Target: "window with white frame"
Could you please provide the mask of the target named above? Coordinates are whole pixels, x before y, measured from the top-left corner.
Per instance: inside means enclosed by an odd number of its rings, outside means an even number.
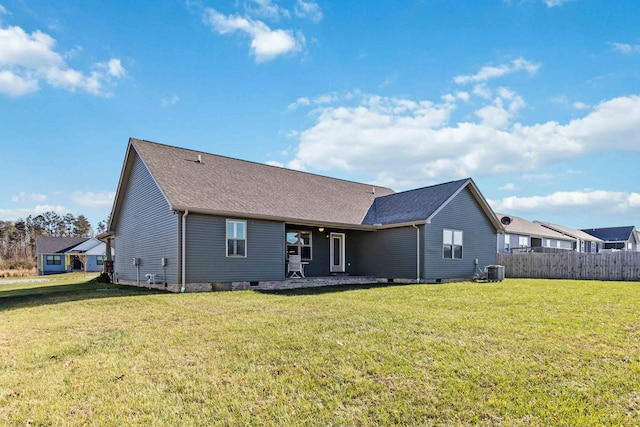
[[[448,259],[462,259],[463,253],[463,232],[460,230],[443,229],[443,258]]]
[[[61,265],[61,255],[46,255],[46,264],[49,265]]]
[[[308,261],[312,259],[312,235],[311,231],[291,230],[286,230],[286,249],[287,255],[301,255],[301,259]]]
[[[246,242],[247,238],[246,225],[246,221],[242,220],[236,220],[226,219],[226,227],[227,257],[246,257]]]
[[[504,237],[504,250],[505,252],[509,252],[510,250],[510,241],[511,237],[509,234],[505,234]]]
[[[528,237],[526,236],[519,236],[519,246],[521,249],[526,248],[529,246],[528,241]]]
[[[102,265],[104,264],[105,256],[101,255],[97,255],[96,258],[96,264],[98,265]]]

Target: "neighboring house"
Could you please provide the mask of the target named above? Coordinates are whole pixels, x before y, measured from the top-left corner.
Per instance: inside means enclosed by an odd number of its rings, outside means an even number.
[[[580,230],[573,229],[556,224],[539,221],[534,221],[537,223],[547,228],[572,238],[575,239],[573,247],[573,251],[584,253],[599,253],[603,247],[604,241],[599,238]]]
[[[503,253],[551,252],[561,250],[572,250],[575,245],[576,239],[545,227],[538,223],[529,221],[514,215],[496,214],[504,227],[504,231],[498,235],[498,239],[497,252]]]
[[[348,181],[139,140],[130,138],[106,235],[115,242],[115,279],[122,283],[146,285],[144,277],[154,277],[168,289],[175,291],[223,289],[271,289],[285,286],[288,255],[301,255],[306,278],[330,276],[362,276],[390,281],[437,282],[454,278],[471,278],[481,269],[496,262],[496,233],[502,226],[473,181],[466,179],[399,193],[387,188]],[[296,286],[314,286],[301,280]]]
[[[43,236],[36,239],[36,252],[39,275],[62,273],[70,271],[78,271],[97,272],[102,270],[102,266],[105,258],[106,244],[94,238],[70,237],[47,237]]]
[[[64,252],[86,241],[88,238],[76,237],[52,237],[42,236],[36,238],[36,253],[38,270],[38,274],[41,275],[56,273],[62,273],[71,269],[71,260]]]
[[[635,226],[622,226],[618,227],[597,228],[587,229],[583,229],[582,231],[603,241],[604,249],[609,250],[632,251],[640,251],[640,239]]]

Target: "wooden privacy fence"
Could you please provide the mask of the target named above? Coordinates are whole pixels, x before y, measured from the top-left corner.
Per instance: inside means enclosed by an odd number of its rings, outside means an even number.
[[[505,277],[520,278],[538,278],[561,279],[634,281],[640,281],[640,252],[620,252],[592,254],[567,251],[563,253],[537,253],[515,254],[498,254],[497,262],[505,267]]]

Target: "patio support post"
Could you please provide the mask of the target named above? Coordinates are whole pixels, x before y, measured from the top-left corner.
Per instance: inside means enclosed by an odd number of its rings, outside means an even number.
[[[416,273],[417,279],[417,283],[420,283],[421,279],[420,278],[420,237],[419,228],[416,224],[412,224],[412,225],[416,230],[416,261],[417,269]]]
[[[189,210],[185,210],[182,216],[182,250],[181,271],[182,275],[181,280],[181,287],[180,292],[183,293],[186,291],[186,226],[187,222],[186,219],[189,214]]]

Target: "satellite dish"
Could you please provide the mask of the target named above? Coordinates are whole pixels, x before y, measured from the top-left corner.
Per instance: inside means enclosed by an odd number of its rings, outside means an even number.
[[[503,225],[509,225],[511,222],[512,221],[510,217],[506,216],[505,216],[500,219],[502,220],[500,220]]]

